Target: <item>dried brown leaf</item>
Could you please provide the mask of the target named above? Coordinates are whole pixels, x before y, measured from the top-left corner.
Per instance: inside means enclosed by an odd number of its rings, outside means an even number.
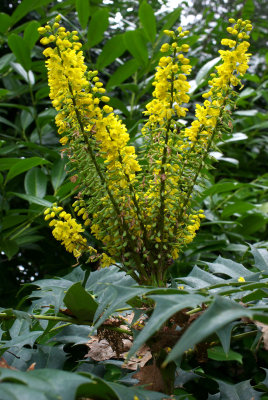
[[[13,370],[15,370],[17,369],[13,367],[8,364],[6,360],[2,357],[1,356],[0,363],[0,368],[5,368]]]
[[[31,371],[35,369],[36,363],[35,361],[34,363],[33,363],[28,367],[27,371]]]
[[[92,338],[88,344],[90,348],[89,352],[88,353],[85,357],[89,357],[96,361],[102,361],[110,359],[116,356],[115,350],[114,352],[107,341],[108,340],[103,339],[99,341],[98,342],[98,338],[94,338],[93,340]]]
[[[133,379],[134,378],[139,380],[139,384],[136,386],[145,385],[145,389],[155,391],[163,392],[165,391],[165,387],[161,372],[159,368],[160,367],[157,367],[155,363],[154,364],[146,366],[140,369],[140,371],[133,375]]]

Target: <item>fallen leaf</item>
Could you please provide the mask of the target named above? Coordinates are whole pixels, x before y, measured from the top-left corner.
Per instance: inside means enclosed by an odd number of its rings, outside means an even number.
[[[13,370],[15,370],[17,369],[13,367],[8,364],[6,360],[2,357],[1,356],[0,363],[0,368],[5,368]]]
[[[139,384],[136,386],[145,385],[145,390],[149,390],[163,392],[165,391],[165,387],[161,372],[159,368],[160,367],[157,367],[155,363],[154,364],[142,367],[137,373],[133,375],[133,379],[134,378],[139,380]]]
[[[90,348],[89,352],[87,353],[85,357],[89,357],[96,361],[102,361],[110,359],[114,357],[116,357],[116,352],[112,350],[112,349],[107,340],[103,339],[99,341],[97,337],[95,337],[89,341],[88,344]]]
[[[148,346],[144,345],[137,351],[136,356],[131,357],[130,360],[129,360],[122,365],[122,368],[126,368],[134,371],[145,366],[145,365],[152,357],[152,356],[151,352]],[[128,355],[128,353],[124,353],[122,358],[126,359]]]
[[[34,363],[33,363],[28,367],[27,371],[31,371],[35,369],[36,363],[35,361]]]

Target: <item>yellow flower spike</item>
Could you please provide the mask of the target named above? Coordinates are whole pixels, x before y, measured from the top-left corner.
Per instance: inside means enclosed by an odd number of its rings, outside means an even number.
[[[238,280],[238,282],[245,282],[245,281],[244,277],[239,277]]]
[[[55,22],[60,22],[61,20],[61,15],[57,15],[55,18]]]

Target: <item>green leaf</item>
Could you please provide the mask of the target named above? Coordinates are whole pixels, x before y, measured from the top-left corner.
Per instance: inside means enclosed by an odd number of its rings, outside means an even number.
[[[40,26],[39,22],[34,20],[30,22],[29,22],[27,26],[24,31],[24,40],[30,49],[34,49],[33,48],[40,35],[37,30]]]
[[[15,240],[5,239],[6,238],[1,238],[0,241],[0,250],[4,252],[9,260],[19,251],[19,247]]]
[[[80,320],[87,320],[92,321],[98,306],[98,303],[94,300],[93,296],[86,291],[83,287],[79,281],[70,287],[67,292],[63,300],[68,309],[72,312],[72,314]]]
[[[234,323],[230,323],[216,331],[217,336],[219,337],[222,347],[226,355],[229,352],[230,348],[231,336],[232,330],[234,327],[234,326],[238,325],[238,322],[232,322]]]
[[[116,86],[123,82],[136,72],[139,66],[139,65],[136,59],[131,59],[119,67],[112,75],[108,81],[106,86],[108,90],[115,86]]]
[[[217,143],[217,146],[219,146],[227,143],[241,141],[241,140],[245,140],[249,137],[247,135],[241,132],[236,132],[238,133],[233,133],[231,138],[225,140],[221,142]]]
[[[16,164],[12,166],[8,173],[6,178],[6,182],[7,182],[15,177],[20,174],[38,165],[50,164],[50,162],[42,158],[38,157],[32,157],[30,158],[18,160]]]
[[[256,94],[256,91],[252,88],[249,87],[247,88],[240,92],[240,93],[238,97],[239,100],[242,99],[246,98],[253,95],[254,94]]]
[[[242,355],[234,351],[230,350],[226,354],[223,348],[219,346],[216,346],[212,348],[207,350],[208,357],[211,359],[218,361],[236,361],[240,363],[241,364],[243,364],[242,357]]]
[[[241,264],[234,261],[230,259],[226,259],[219,256],[213,263],[207,262],[206,263],[209,267],[210,270],[215,273],[225,274],[231,277],[232,278],[236,278],[249,276],[253,273],[248,270]]]
[[[43,400],[47,400],[48,398],[44,393],[40,393],[40,391],[38,388],[34,389],[24,386],[25,385],[15,383],[12,381],[11,383],[1,382],[1,399],[4,400],[25,400],[34,399]]]
[[[124,53],[126,49],[126,45],[124,40],[124,36],[123,34],[119,34],[115,36],[114,36],[106,42],[97,60],[96,67],[97,68],[101,70],[112,63],[115,59],[119,57]]]
[[[51,207],[53,203],[44,199],[42,199],[32,195],[25,194],[14,192],[8,192],[9,195],[13,195],[23,199],[31,203],[32,203],[44,206],[45,207]]]
[[[108,8],[99,8],[93,15],[91,19],[89,24],[87,36],[88,38],[88,47],[92,48],[93,47],[97,44],[103,39],[104,33],[107,29],[109,25],[109,13]]]
[[[15,71],[28,83],[29,83],[32,85],[36,84],[35,83],[35,78],[33,73],[30,69],[28,72],[23,68],[21,64],[13,62],[10,63],[10,64]]]
[[[267,275],[268,271],[268,251],[265,249],[259,248],[259,250],[256,246],[249,244],[251,249],[251,252],[254,258],[255,262],[255,266],[261,271],[266,273]]]
[[[144,0],[141,4],[139,8],[139,18],[144,29],[146,35],[149,41],[153,43],[155,41],[156,33],[156,20],[155,18],[153,9],[150,4],[148,4],[146,0]]]
[[[242,214],[246,213],[246,212],[255,208],[255,206],[247,202],[241,201],[237,201],[237,202],[230,204],[225,207],[222,212],[222,216],[223,218],[228,217],[236,213],[241,215]]]
[[[65,160],[61,159],[60,159],[54,163],[51,172],[51,181],[54,191],[55,191],[60,187],[64,180],[67,174],[65,170],[66,163]]]
[[[4,34],[8,29],[11,24],[12,19],[11,18],[8,14],[1,12],[0,15],[0,33]]]
[[[200,295],[195,295],[181,294],[175,295],[149,295],[156,303],[156,305],[153,313],[146,325],[136,338],[128,354],[128,357],[131,357],[151,336],[159,330],[164,323],[166,321],[173,315],[177,312],[187,307],[195,307],[200,304],[204,301],[204,297]]]
[[[175,360],[182,356],[184,352],[193,347],[225,325],[241,317],[247,317],[251,318],[253,314],[250,310],[245,308],[233,301],[222,297],[216,297],[214,301],[207,311],[204,312],[199,318],[194,321],[182,336],[170,353],[164,363],[165,365],[170,362]]]
[[[24,131],[26,130],[28,126],[32,123],[34,119],[32,113],[33,115],[34,110],[31,108],[30,107],[28,112],[28,110],[22,110],[21,114],[20,115],[21,125]]]
[[[243,110],[235,111],[234,114],[240,116],[250,117],[255,116],[258,114],[258,110],[254,109],[250,109],[246,110]]]
[[[10,67],[10,63],[13,61],[15,61],[15,57],[13,53],[10,53],[6,54],[0,58],[0,71],[1,73],[6,69]]]
[[[146,64],[148,61],[148,53],[146,43],[144,39],[144,37],[141,31],[142,30],[136,30],[134,31],[129,31],[125,32],[124,37],[126,47],[136,60],[142,65]]]
[[[47,181],[47,177],[44,173],[40,168],[33,168],[27,172],[25,176],[24,183],[25,190],[28,195],[31,195],[39,198],[43,198],[45,196],[46,192]]]
[[[242,11],[242,17],[244,20],[249,19],[254,15],[255,8],[254,1],[252,0],[246,0],[246,1],[243,6]]]
[[[59,187],[55,194],[56,197],[60,199],[66,197],[66,196],[71,194],[71,192],[75,189],[76,185],[77,184],[70,182],[68,182]]]
[[[21,382],[23,389],[24,385],[32,390],[37,390],[41,393],[44,394],[46,399],[55,399],[74,400],[77,388],[81,385],[93,382],[89,377],[84,377],[74,373],[52,369],[38,369],[26,372],[16,371],[4,368],[0,372],[1,380],[5,382],[12,381]],[[30,397],[30,391],[28,400],[36,397]]]
[[[250,380],[245,381],[234,384],[236,385],[226,383],[222,381],[216,380],[218,382],[220,391],[220,399],[223,400],[247,400],[252,399],[257,400],[261,399],[262,393],[262,392],[255,391],[250,384]]]
[[[0,171],[6,170],[11,168],[13,166],[18,162],[18,158],[4,158],[0,159]],[[1,123],[1,119],[0,121]]]
[[[96,329],[109,317],[114,313],[116,309],[120,308],[125,306],[127,302],[128,302],[137,296],[144,294],[149,290],[143,287],[127,287],[116,285],[111,285],[104,284],[103,286],[106,288],[105,295],[101,303],[99,303],[98,308],[94,316],[94,322],[98,320],[94,325],[94,329]]]
[[[61,332],[57,333],[51,340],[51,342],[55,342],[63,344],[69,344],[69,343],[77,345],[80,344],[84,344],[88,342],[89,332],[89,326],[77,325],[72,324],[72,325],[64,327]]]
[[[204,82],[212,68],[219,62],[221,58],[219,57],[217,57],[209,61],[204,65],[203,65],[199,71],[196,76],[196,82],[197,86],[199,86]]]
[[[83,29],[85,29],[87,25],[90,14],[90,0],[76,0],[76,8],[78,15],[79,21],[82,28]]]
[[[267,222],[267,218],[262,215],[263,214],[259,214],[255,213],[257,214],[242,216],[238,221],[241,225],[237,227],[236,231],[244,235],[244,237],[248,235],[252,235],[253,234],[261,229],[266,226]]]
[[[27,14],[31,11],[32,11],[38,8],[46,5],[52,1],[50,0],[34,0],[36,1],[28,0],[22,0],[20,4],[16,7],[11,17],[12,19],[12,25],[13,25],[21,19]]]
[[[147,390],[142,389],[134,387],[129,388],[119,384],[115,382],[106,382],[116,395],[118,400],[131,400],[135,399],[144,400],[162,400],[167,397],[165,395],[163,398],[163,394],[158,392]]]
[[[16,336],[10,340],[8,341],[1,340],[3,341],[1,341],[5,348],[6,347],[12,347],[14,346],[18,347],[22,347],[25,345],[33,346],[37,338],[43,334],[43,331],[34,331],[30,332],[24,333],[23,334]]]
[[[222,183],[220,182],[218,183],[213,185],[209,188],[205,190],[205,191],[201,194],[205,196],[227,192],[240,188],[244,184],[240,184],[237,182],[226,182]]]
[[[17,60],[23,67],[26,71],[29,71],[31,67],[31,63],[30,48],[25,42],[22,37],[14,33],[12,33],[8,38],[8,44],[10,48],[15,55]]]

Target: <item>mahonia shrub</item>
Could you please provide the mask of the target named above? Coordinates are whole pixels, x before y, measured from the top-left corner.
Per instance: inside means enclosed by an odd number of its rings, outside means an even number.
[[[71,169],[77,178],[79,192],[73,206],[80,223],[56,204],[45,211],[45,220],[49,220],[53,235],[78,259],[82,254],[88,255],[88,261],[100,260],[102,267],[114,264],[131,275],[138,283],[165,285],[169,266],[178,258],[184,247],[193,240],[204,216],[204,211],[193,207],[193,192],[200,172],[209,167],[209,154],[223,133],[231,129],[231,112],[234,107],[238,88],[242,86],[241,79],[247,70],[250,56],[247,52],[249,47],[249,32],[252,28],[250,21],[229,19],[231,26],[226,29],[232,37],[223,39],[220,43],[228,49],[219,51],[221,62],[210,77],[208,90],[203,94],[204,102],[195,106],[195,119],[190,126],[185,126],[179,121],[186,116],[190,85],[187,78],[191,71],[190,61],[185,54],[190,50],[186,39],[189,32],[180,27],[174,31],[164,31],[170,40],[161,47],[162,56],[156,69],[153,85],[153,98],[146,106],[144,113],[146,119],[142,129],[143,147],[138,155],[129,142],[130,138],[125,125],[108,104],[110,99],[98,77],[98,71],[92,71],[87,68],[76,31],[68,32],[60,23],[61,16],[57,16],[54,21],[38,29],[43,36],[41,43],[49,46],[44,50],[52,103],[57,111],[56,122],[61,143],[70,160]],[[85,229],[89,229],[96,239],[102,243],[103,254],[98,254],[96,250],[88,245],[84,235]]]

